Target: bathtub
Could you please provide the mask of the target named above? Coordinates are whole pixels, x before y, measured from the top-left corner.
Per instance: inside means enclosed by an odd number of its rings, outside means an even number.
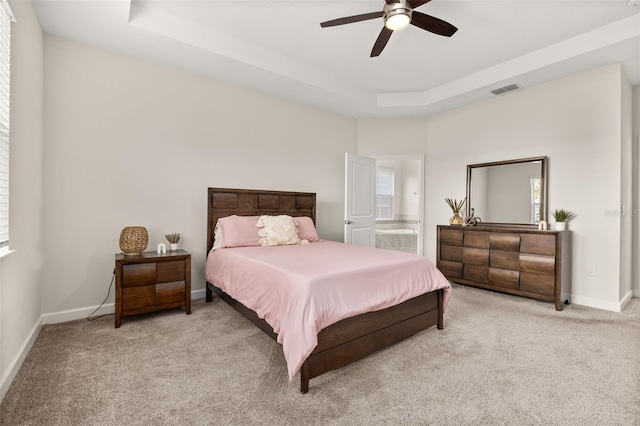
[[[413,229],[401,228],[396,228],[392,229],[376,229],[376,247],[379,248],[412,253],[417,253],[417,231]]]
[[[406,235],[412,235],[417,234],[417,230],[411,229],[398,228],[396,229],[376,229],[376,234],[387,234]]]

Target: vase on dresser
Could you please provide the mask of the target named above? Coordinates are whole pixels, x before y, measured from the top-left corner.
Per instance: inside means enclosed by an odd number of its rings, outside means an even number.
[[[454,214],[449,220],[449,224],[452,225],[462,225],[464,221],[463,222],[463,218],[460,216],[459,212],[454,212]]]

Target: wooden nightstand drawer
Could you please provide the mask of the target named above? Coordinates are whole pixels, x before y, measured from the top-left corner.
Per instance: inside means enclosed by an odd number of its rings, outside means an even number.
[[[155,285],[148,285],[146,286],[140,286],[125,288],[123,290],[123,305],[124,310],[136,309],[155,305],[155,293],[156,295]]]
[[[130,255],[116,254],[115,328],[120,327],[123,317],[173,308],[184,307],[186,313],[191,314],[191,255],[182,249],[168,253],[144,252],[139,255]]]
[[[161,283],[165,282],[180,281],[184,281],[185,271],[185,261],[171,261],[169,262],[161,262],[156,265],[156,282]]]
[[[144,263],[142,264],[132,264],[123,266],[123,286],[128,287],[155,284],[156,280],[156,263]]]
[[[169,282],[155,285],[155,290],[156,304],[159,305],[179,302],[184,300],[185,294],[185,281],[180,281],[176,282]]]

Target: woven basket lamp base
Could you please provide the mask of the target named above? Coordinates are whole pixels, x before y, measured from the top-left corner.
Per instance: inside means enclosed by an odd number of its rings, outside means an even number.
[[[139,255],[148,247],[148,234],[146,228],[139,226],[128,226],[122,230],[119,241],[120,249],[124,255]]]

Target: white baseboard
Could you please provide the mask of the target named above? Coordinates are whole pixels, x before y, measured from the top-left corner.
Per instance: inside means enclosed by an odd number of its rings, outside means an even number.
[[[633,297],[633,292],[631,289],[622,299],[620,303],[620,311],[618,312],[622,312],[626,306],[631,300]]]
[[[195,300],[200,299],[204,299],[206,295],[206,290],[204,289],[200,289],[202,290],[196,290],[192,291],[192,301]]]
[[[638,298],[640,298],[640,289],[633,289],[633,297]]]
[[[571,302],[576,304],[594,308],[615,312],[621,312],[632,297],[633,292],[629,291],[623,298],[620,302],[611,302],[599,299],[575,295],[571,295]]]
[[[44,314],[42,316],[42,320],[43,324],[52,324],[76,320],[85,319],[91,314],[96,311],[92,316],[96,316],[108,314],[113,314],[115,311],[115,303],[103,304],[98,310],[98,306],[87,307],[70,310]],[[206,289],[192,291],[191,296],[192,300],[195,300],[205,298]]]
[[[41,330],[43,324],[41,316],[36,322],[18,351],[16,355],[9,365],[7,369],[4,373],[0,381],[0,401],[2,401],[11,384],[18,372],[24,360],[29,352]]]

